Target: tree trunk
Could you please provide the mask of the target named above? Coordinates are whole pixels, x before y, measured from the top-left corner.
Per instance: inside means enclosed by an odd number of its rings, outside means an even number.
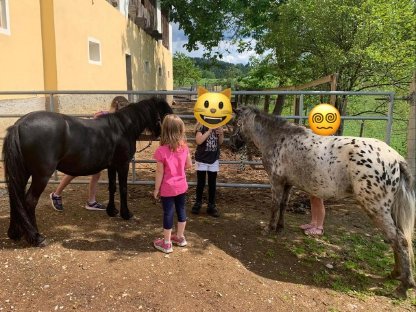
[[[265,97],[264,104],[264,112],[268,113],[270,104],[270,95],[266,95]]]
[[[294,115],[299,116],[300,114],[300,100],[298,96],[295,96],[294,105]],[[294,122],[296,124],[300,124],[300,119],[295,119]]]
[[[410,169],[414,177],[416,178],[416,70],[413,75],[413,80],[410,86],[410,94],[409,99],[410,109],[407,133],[407,160]],[[416,180],[415,182],[414,187],[416,191]]]
[[[336,99],[336,103],[335,107],[338,109],[340,116],[344,116],[346,111],[348,100],[347,96],[345,95],[341,96],[343,97],[337,97]],[[336,133],[337,136],[343,136],[344,122],[341,118],[341,122],[339,127]]]
[[[275,115],[279,115],[280,116],[282,112],[286,96],[283,94],[279,94],[276,100],[275,107],[273,111],[274,116]]]

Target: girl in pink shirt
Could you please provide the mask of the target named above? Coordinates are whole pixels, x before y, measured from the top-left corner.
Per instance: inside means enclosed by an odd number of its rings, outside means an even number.
[[[163,232],[164,238],[154,240],[154,247],[163,252],[168,253],[173,252],[172,243],[181,247],[186,246],[187,244],[184,233],[186,222],[185,197],[188,186],[185,173],[185,169],[191,168],[192,164],[189,149],[186,143],[185,130],[184,122],[176,115],[172,114],[167,116],[163,119],[160,145],[155,152],[153,157],[157,161],[155,182],[154,197],[156,200],[160,195],[163,209]],[[171,235],[173,226],[174,214],[175,209],[176,210],[178,221],[176,228],[176,234]]]

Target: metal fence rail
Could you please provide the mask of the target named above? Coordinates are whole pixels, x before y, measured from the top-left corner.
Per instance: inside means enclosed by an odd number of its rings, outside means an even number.
[[[390,144],[393,119],[394,99],[394,92],[365,92],[343,91],[234,91],[232,95],[258,95],[262,96],[279,95],[295,95],[299,96],[299,115],[294,115],[280,116],[286,119],[294,120],[298,120],[302,125],[308,116],[303,115],[304,107],[304,96],[328,95],[351,96],[380,96],[385,97],[388,102],[388,112],[387,116],[340,116],[344,120],[383,120],[387,122],[385,137],[385,143]],[[68,90],[64,91],[0,91],[0,95],[44,95],[45,99],[49,99],[49,111],[54,111],[54,97],[58,95],[118,95],[123,94],[127,96],[151,96],[186,95],[193,96],[197,95],[196,91],[172,90],[154,90],[136,91],[114,90],[109,91],[97,90],[82,91],[78,90]],[[155,163],[154,160],[143,159],[137,160],[132,158],[132,179],[128,181],[128,184],[139,185],[152,185],[155,181],[145,180],[137,180],[135,163]],[[247,188],[270,188],[270,184],[252,183],[225,183],[217,182],[217,186],[222,187]],[[220,160],[220,164],[242,165],[261,165],[261,162],[257,161],[241,160],[237,161],[229,160]],[[19,118],[25,114],[0,114],[0,118]],[[75,180],[70,183],[81,184],[88,184],[90,180]],[[48,183],[59,183],[57,173]],[[70,114],[68,115],[79,117],[91,117],[91,115],[83,114]],[[182,118],[191,120],[195,118],[191,115],[178,115]],[[196,185],[196,182],[190,180],[189,185]],[[99,183],[108,183],[108,181],[101,179]],[[186,138],[191,142],[195,138]],[[0,183],[6,183],[3,179]]]

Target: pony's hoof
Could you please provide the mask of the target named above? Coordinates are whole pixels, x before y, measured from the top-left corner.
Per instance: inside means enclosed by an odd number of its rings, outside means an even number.
[[[39,234],[37,234],[36,237],[35,241],[36,247],[44,247],[48,244],[46,244],[46,239],[43,235]]]
[[[394,293],[394,296],[399,299],[406,299],[407,297],[407,288],[402,286],[403,285],[399,285],[396,289]]]
[[[125,220],[130,220],[134,215],[130,212],[129,212],[125,214],[121,214],[121,217]]]
[[[19,230],[15,229],[13,229],[9,228],[8,233],[8,237],[12,240],[16,241],[20,241],[23,235],[22,234]]]
[[[388,276],[388,278],[393,279],[399,279],[400,275],[400,272],[397,270],[392,270]]]
[[[42,247],[40,248],[45,247],[47,246],[47,244],[46,237],[45,239],[43,236],[43,239],[37,243],[36,247]]]
[[[35,238],[31,239],[28,240],[29,244],[34,247],[44,247],[48,244],[46,244],[46,239],[43,235],[39,234],[36,234]]]
[[[284,228],[283,226],[277,226],[275,230],[276,233],[279,234],[283,232]]]
[[[263,228],[261,232],[262,235],[264,236],[268,236],[272,231],[267,227],[265,228]]]
[[[109,209],[109,207],[107,207],[106,211],[108,216],[112,217],[116,217],[117,216],[119,211],[115,208]]]

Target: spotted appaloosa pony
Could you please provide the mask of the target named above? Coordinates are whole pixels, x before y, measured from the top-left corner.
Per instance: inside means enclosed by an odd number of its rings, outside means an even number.
[[[302,126],[296,125],[278,117],[265,114],[253,108],[244,107],[236,110],[234,131],[230,140],[231,146],[235,149],[241,148],[247,140],[251,140],[262,153],[262,161],[270,179],[272,194],[272,205],[269,229],[278,231],[283,228],[285,208],[288,202],[290,189],[294,186],[310,194],[324,199],[333,198],[353,197],[385,235],[394,250],[395,265],[391,276],[398,278],[401,282],[396,291],[401,297],[405,297],[407,289],[416,287],[412,273],[414,258],[412,246],[412,238],[415,222],[415,196],[411,174],[404,158],[382,141],[369,138],[326,136],[319,136]],[[280,207],[279,218],[277,221],[277,212]]]

